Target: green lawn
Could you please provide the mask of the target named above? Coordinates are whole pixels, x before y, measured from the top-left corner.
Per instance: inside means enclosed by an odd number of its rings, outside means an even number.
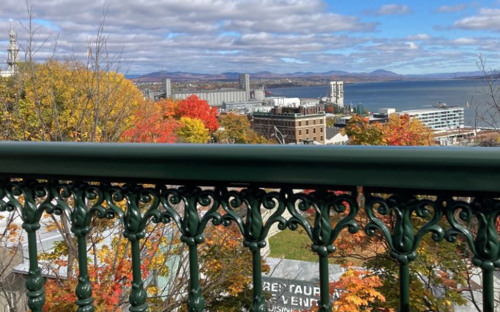
[[[293,231],[287,229],[270,238],[269,240],[271,252],[269,256],[276,258],[283,258],[292,260],[313,261],[318,261],[317,257],[311,250],[311,241],[303,229],[300,229]]]
[[[271,251],[269,257],[278,258],[283,258],[293,260],[307,261],[314,262],[318,262],[318,256],[311,251],[311,241],[303,229],[300,228],[295,231],[285,230],[270,238],[269,241]],[[335,264],[334,259],[329,258],[329,263]]]

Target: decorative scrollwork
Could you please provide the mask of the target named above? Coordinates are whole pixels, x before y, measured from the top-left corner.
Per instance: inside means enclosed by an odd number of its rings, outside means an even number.
[[[345,194],[336,195],[335,193],[322,189],[308,194],[304,193],[295,193],[291,190],[287,190],[287,206],[288,210],[292,216],[288,221],[288,227],[292,230],[296,230],[300,226],[304,229],[312,241],[312,250],[319,255],[320,285],[320,300],[318,303],[318,311],[323,312],[330,312],[332,309],[332,304],[329,292],[329,278],[328,255],[336,250],[335,241],[343,229],[347,228],[350,233],[355,233],[359,230],[359,226],[354,219],[358,212],[358,205],[356,199],[356,193],[354,190],[351,195]],[[343,214],[348,210],[347,215],[342,218],[334,225],[332,223],[332,213]],[[314,209],[314,224],[311,225],[304,213],[310,209]]]
[[[26,180],[21,182],[15,181],[10,182],[3,185],[3,193],[7,199],[5,206],[5,210],[10,211],[17,209],[23,221],[23,228],[28,234],[29,266],[29,276],[26,282],[28,301],[28,307],[34,312],[41,312],[45,301],[45,290],[44,288],[45,280],[38,265],[36,232],[40,227],[40,218],[46,206],[37,206],[37,200],[46,198],[45,205],[49,197],[48,195],[47,183],[41,183],[35,180]]]
[[[177,188],[161,188],[161,202],[165,210],[158,218],[167,223],[173,221],[176,225],[181,233],[181,241],[188,245],[189,249],[189,264],[191,273],[189,287],[188,312],[200,312],[204,310],[205,302],[199,282],[198,253],[197,246],[204,241],[203,233],[207,224],[211,219],[214,224],[219,224],[222,222],[220,214],[217,211],[220,205],[220,190],[216,189],[214,190],[208,189],[203,191],[200,187],[185,186]],[[201,206],[207,209],[201,216],[197,208]],[[181,217],[180,209],[184,209]]]
[[[324,190],[319,190],[309,194],[301,193],[295,194],[289,191],[288,204],[288,209],[292,217],[288,221],[288,227],[292,230],[296,230],[300,224],[313,242],[313,250],[320,255],[326,256],[336,250],[334,243],[337,238],[343,229],[347,228],[349,232],[354,234],[359,230],[359,226],[354,219],[358,211],[358,205],[355,196],[346,194],[336,195],[335,193]],[[349,208],[348,214],[333,226],[331,221],[332,211],[339,214],[345,212]],[[310,209],[314,209],[314,225],[311,225],[303,213]]]
[[[500,238],[497,230],[496,223],[500,213],[500,201],[495,199],[487,198],[476,198],[470,203],[462,201],[449,200],[446,208],[446,216],[451,228],[446,231],[446,239],[450,242],[455,242],[458,236],[462,236],[466,240],[474,255],[473,259],[473,263],[478,266],[487,271],[492,271],[496,268],[500,268]],[[468,228],[466,224],[470,222],[474,215],[478,221],[476,229]],[[456,219],[457,215],[462,222]]]
[[[366,225],[365,230],[368,235],[373,236],[378,229],[380,231],[390,247],[392,257],[401,263],[406,264],[416,259],[417,255],[416,251],[424,235],[428,233],[432,233],[432,238],[436,241],[442,240],[444,236],[444,232],[442,228],[438,223],[443,215],[443,199],[438,199],[434,201],[427,199],[417,199],[416,197],[405,195],[394,195],[386,199],[381,197],[367,196],[366,211],[370,222]],[[385,216],[389,216],[392,212],[395,218],[395,221],[392,233],[385,221],[375,216],[374,210],[376,206],[380,215]],[[432,207],[433,212],[432,218],[420,226],[416,234],[412,221],[413,212],[423,220],[427,220],[432,215],[427,207]]]
[[[203,232],[207,224],[211,219],[214,224],[221,224],[221,216],[217,211],[220,204],[220,190],[216,189],[203,190],[198,187],[183,186],[178,188],[161,188],[161,202],[166,211],[157,216],[162,222],[169,223],[172,219],[182,234],[181,240],[190,246],[200,244],[203,240]],[[208,207],[208,210],[204,212],[202,216],[198,213],[198,207]],[[181,217],[181,207],[183,211],[183,215]]]
[[[282,216],[286,207],[284,193],[272,192],[268,192],[259,188],[251,188],[238,191],[231,191],[223,190],[222,197],[222,206],[225,212],[222,218],[225,225],[229,225],[232,221],[236,223],[245,239],[244,244],[252,250],[257,251],[266,246],[265,240],[272,225],[276,223],[280,230],[286,229],[287,221]],[[268,219],[264,221],[262,214],[261,208],[274,211]],[[235,211],[245,209],[245,219]]]
[[[244,238],[244,246],[250,249],[252,253],[254,274],[253,285],[253,300],[250,312],[267,312],[267,305],[262,293],[261,260],[260,250],[266,246],[266,238],[272,225],[276,223],[280,230],[286,229],[287,222],[282,216],[286,208],[285,201],[285,192],[268,192],[259,188],[253,187],[239,191],[229,191],[225,188],[222,192],[222,201],[221,203],[225,213],[222,217],[222,223],[228,226],[231,222],[235,222],[239,228]],[[270,211],[274,210],[266,221],[262,214],[262,208]],[[244,212],[244,217],[236,211]]]

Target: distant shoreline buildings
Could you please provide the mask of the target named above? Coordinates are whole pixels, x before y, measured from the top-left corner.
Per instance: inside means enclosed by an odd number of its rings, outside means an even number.
[[[246,103],[254,101],[261,101],[265,99],[264,90],[260,89],[251,90],[250,74],[239,74],[239,89],[205,90],[181,90],[177,91],[172,89],[172,84],[170,79],[164,79],[164,93],[160,95],[160,97],[176,99],[185,99],[191,95],[195,95],[199,98],[208,102],[212,106],[217,107],[221,107],[225,104],[231,104]]]

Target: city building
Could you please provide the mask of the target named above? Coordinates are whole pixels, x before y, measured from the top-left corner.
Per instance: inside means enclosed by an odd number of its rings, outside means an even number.
[[[199,99],[205,100],[212,106],[221,107],[224,102],[233,103],[243,103],[251,100],[250,78],[249,74],[239,74],[239,89],[204,90],[195,90],[191,91],[187,90],[183,91],[176,91],[172,90],[171,79],[165,79],[164,86],[165,91],[164,96],[165,98],[180,99],[184,99],[192,95],[196,95]]]
[[[17,41],[16,34],[13,29],[12,24],[12,20],[10,20],[10,24],[9,39],[10,42],[7,50],[8,54],[7,61],[7,70],[5,71],[1,71],[0,74],[1,77],[9,77],[13,75],[14,75],[17,70],[17,66],[19,49],[17,45]]]
[[[407,114],[412,118],[418,118],[421,123],[426,126],[434,130],[443,130],[460,128],[464,127],[465,120],[464,115],[464,108],[460,107],[450,107],[443,103],[439,103],[435,108],[426,109],[410,110],[406,110],[399,113],[400,115]]]
[[[247,100],[250,99],[250,91],[251,93],[250,86],[250,78],[249,74],[240,74],[239,77],[239,81],[240,89],[245,90]]]
[[[301,100],[298,98],[277,97],[276,97],[268,97],[263,100],[263,105],[266,106],[270,106],[272,107],[277,106],[294,107],[296,108],[301,106]]]
[[[316,105],[312,106],[289,107],[285,106],[277,106],[267,110],[255,111],[252,115],[252,128],[260,135],[270,138],[275,138],[280,144],[291,144],[308,143],[325,144],[326,124],[326,116],[321,106]]]
[[[252,113],[257,109],[262,107],[262,100],[249,100],[251,101],[241,102],[223,102],[222,106],[221,107],[221,111],[226,112],[233,112],[243,114],[247,114]]]
[[[433,133],[434,140],[437,145],[444,146],[473,146],[479,134],[480,130],[478,128],[477,130],[471,127],[463,127],[463,128],[443,130],[438,130]]]
[[[348,136],[347,135],[342,133],[341,129],[332,127],[327,127],[326,130],[326,136],[325,145],[343,145],[347,144],[348,140]]]
[[[389,117],[390,114],[395,112],[395,109],[389,108],[381,108],[378,112],[368,116],[366,116],[369,120],[370,124],[378,122],[379,123],[385,123],[388,121]],[[342,128],[346,127],[348,122],[352,117],[352,115],[348,116],[345,116],[337,119],[335,122],[334,126],[337,128]]]
[[[330,101],[332,104],[336,104],[341,107],[345,106],[344,105],[344,85],[343,81],[331,81],[329,87]]]

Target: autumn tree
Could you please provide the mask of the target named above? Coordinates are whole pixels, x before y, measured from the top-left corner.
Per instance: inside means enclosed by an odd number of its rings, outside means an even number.
[[[210,135],[209,131],[205,126],[202,120],[195,118],[181,117],[179,127],[177,131],[177,134],[180,142],[191,143],[207,143],[210,139]]]
[[[250,123],[246,115],[231,113],[220,116],[220,124],[221,128],[214,135],[215,139],[218,143],[233,144],[253,144],[268,143],[267,139],[259,135],[251,128]]]
[[[463,286],[467,284],[465,272],[469,272],[467,250],[467,246],[462,242],[451,244],[443,242],[437,243],[429,236],[424,236],[419,245],[417,258],[410,262],[410,310],[443,311],[450,311],[453,305],[466,305]],[[376,273],[382,283],[376,288],[385,299],[385,302],[375,300],[370,306],[374,308],[384,308],[397,309],[399,302],[398,262],[390,256],[391,247],[381,232],[376,232],[374,236],[369,236],[363,233],[369,220],[363,208],[357,215],[356,220],[361,228],[360,232],[353,235],[342,233],[338,241],[338,252],[332,255],[337,262],[348,266],[354,263]],[[412,119],[407,115],[399,116],[393,113],[386,124],[375,123],[371,125],[366,117],[354,116],[348,124],[345,131],[349,135],[350,145],[373,145],[412,146],[433,145],[432,134],[430,130],[426,128],[416,119]],[[396,214],[383,215],[379,213],[377,217],[387,225],[390,231],[394,231],[396,226]],[[412,224],[417,232],[429,219],[412,218]],[[389,194],[375,194],[374,196],[388,198]],[[431,207],[427,218],[433,214]],[[445,228],[445,221],[440,220]],[[419,199],[426,199],[424,195]]]
[[[373,307],[376,302],[385,302],[385,297],[376,289],[382,285],[380,277],[372,271],[354,268],[348,268],[342,275],[339,280],[331,283],[329,290],[331,294],[337,298],[333,303],[333,311],[340,312],[365,311],[377,311]],[[314,312],[318,309],[312,308],[301,312]]]
[[[86,60],[79,59],[74,55],[66,55],[63,61],[56,61],[57,57],[55,53],[44,62],[35,62],[37,52],[46,44],[49,36],[45,36],[33,25],[34,15],[32,8],[28,5],[28,21],[23,27],[27,33],[27,42],[22,44],[25,58],[18,66],[17,74],[0,80],[0,117],[2,121],[0,128],[0,138],[4,140],[47,141],[73,141],[104,142],[117,141],[130,124],[134,111],[141,106],[143,99],[142,93],[120,73],[120,55],[109,54],[106,48],[108,38],[104,32],[105,11],[95,34],[88,42],[88,56]]]
[[[7,86],[2,96],[3,104],[0,108],[0,117],[3,121],[0,127],[0,134],[4,140],[43,141],[97,141],[102,142],[117,141],[123,132],[130,123],[132,114],[142,103],[142,93],[128,80],[121,74],[114,72],[103,74],[99,82],[90,83],[93,74],[80,63],[50,61],[44,63],[32,65],[24,64],[20,66],[20,71],[17,76],[2,80]],[[29,66],[34,66],[34,73],[25,69]]]
[[[354,115],[348,122],[347,126],[344,131],[348,136],[350,145],[379,145],[402,146],[411,146],[434,145],[432,131],[426,127],[416,118],[411,118],[407,115],[391,114],[387,123],[383,124],[378,122],[370,123],[368,118],[358,115]]]
[[[205,241],[199,248],[200,271],[203,277],[200,282],[206,302],[206,309],[212,311],[239,312],[249,308],[252,302],[252,268],[246,264],[251,261],[251,255],[241,242],[239,230],[236,226],[223,227],[209,226],[204,233]],[[178,307],[182,311],[186,311],[187,291],[189,279],[188,255],[185,245],[180,242],[180,232],[168,225],[149,225],[141,249],[141,266],[146,289],[149,297],[148,304],[152,311],[172,311]],[[112,236],[101,228],[91,237],[91,241],[100,241],[99,248],[90,248],[89,255],[89,272],[94,293],[96,312],[126,311],[132,278],[130,249],[126,239],[118,235],[122,228],[118,223],[112,225]],[[75,311],[76,292],[77,278],[61,278],[48,279],[46,286],[47,299],[43,311]],[[65,244],[61,242],[52,250],[41,255],[42,260],[50,260],[54,262],[51,273],[56,275],[69,264],[64,260],[67,253]],[[270,268],[263,262],[264,273]]]
[[[179,101],[175,110],[175,116],[178,120],[183,117],[187,117],[193,119],[198,119],[202,121],[206,129],[211,133],[215,132],[219,127],[217,116],[217,108],[210,106],[207,101],[199,99],[196,95],[192,95],[180,101]]]
[[[358,115],[354,115],[348,122],[344,132],[348,135],[349,139],[349,144],[354,145],[384,145],[385,142],[383,126],[379,123],[370,124],[368,118]]]
[[[178,103],[170,99],[165,100],[161,100],[157,102],[145,101],[144,105],[136,110],[133,116],[132,123],[134,125],[123,133],[121,140],[127,142],[158,143],[173,143],[177,142],[177,131],[181,124],[174,117],[174,110]]]
[[[193,95],[183,100],[164,99],[157,102],[148,102],[142,107],[137,109],[133,118],[133,126],[122,134],[121,140],[127,142],[164,143],[173,143],[177,142],[192,143],[206,143],[210,141],[212,133],[219,128],[217,117],[217,109],[210,107],[206,101],[200,100],[197,96]]]

